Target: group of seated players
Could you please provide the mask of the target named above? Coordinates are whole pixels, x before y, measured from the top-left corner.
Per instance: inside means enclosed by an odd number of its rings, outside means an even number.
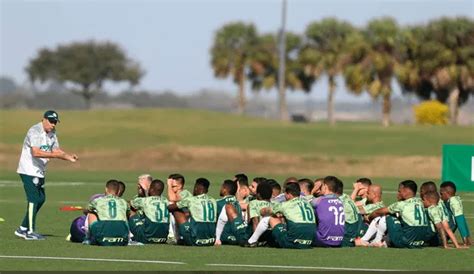
[[[69,239],[74,242],[99,245],[131,245],[175,243],[188,246],[239,245],[246,247],[264,246],[301,249],[315,247],[347,247],[362,246],[408,248],[419,248],[425,246],[433,246],[465,248],[472,244],[460,197],[456,195],[456,185],[449,181],[441,183],[439,190],[434,182],[423,182],[417,198],[417,184],[411,180],[401,181],[398,186],[397,202],[386,206],[382,199],[382,187],[371,182],[369,178],[361,178],[354,183],[351,195],[343,194],[343,182],[333,175],[314,180],[289,178],[283,183],[283,190],[276,180],[259,177],[249,181],[245,174],[238,174],[231,180],[224,180],[220,187],[220,199],[215,199],[208,195],[210,183],[206,178],[196,179],[192,193],[185,189],[185,178],[179,174],[171,174],[166,181],[167,195],[163,195],[165,183],[146,174],[138,177],[138,194],[128,202],[121,197],[125,189],[125,184],[117,180],[109,180],[105,187],[105,194],[97,194],[91,197],[88,207],[83,216],[76,218],[71,225]],[[460,232],[462,243],[458,243],[455,234],[456,229]]]

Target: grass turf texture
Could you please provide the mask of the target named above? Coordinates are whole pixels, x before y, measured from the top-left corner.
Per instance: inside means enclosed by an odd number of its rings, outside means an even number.
[[[185,265],[156,264],[121,262],[87,262],[0,258],[0,270],[250,270],[296,270],[290,268],[284,269],[212,266],[206,264],[230,264],[331,267],[373,269],[434,270],[470,270],[474,269],[473,250],[444,250],[437,248],[427,248],[420,250],[379,249],[367,248],[337,249],[285,250],[265,248],[247,249],[232,246],[198,248],[166,245],[111,248],[90,247],[66,242],[65,237],[68,233],[70,223],[79,212],[59,212],[59,207],[66,204],[83,205],[92,194],[102,192],[106,179],[117,178],[128,183],[125,198],[134,196],[136,176],[143,172],[151,172],[155,177],[163,179],[170,173],[178,171],[186,175],[189,190],[197,177],[202,176],[211,179],[211,194],[217,198],[220,182],[241,170],[238,165],[228,168],[236,172],[224,172],[218,168],[188,171],[178,165],[172,168],[144,170],[139,167],[129,171],[115,166],[113,161],[104,163],[97,172],[56,161],[51,164],[46,183],[46,203],[38,215],[38,232],[50,235],[46,241],[29,242],[16,238],[13,233],[23,217],[26,206],[23,187],[15,170],[23,138],[29,126],[41,119],[42,111],[0,111],[0,217],[6,220],[0,223],[0,255],[97,258],[172,261],[185,262]],[[80,153],[87,150],[113,151],[119,149],[122,153],[117,157],[126,157],[137,149],[152,148],[164,145],[197,146],[258,150],[301,155],[309,159],[316,159],[320,156],[339,157],[351,157],[355,163],[361,157],[386,156],[392,157],[416,155],[440,157],[441,145],[447,143],[472,143],[473,127],[426,127],[399,125],[384,129],[377,124],[367,123],[340,123],[333,128],[324,123],[308,124],[283,124],[278,122],[204,111],[162,109],[153,110],[60,111],[61,121],[59,135],[61,146],[67,150]],[[408,177],[398,178],[384,176],[372,179],[384,187],[386,204],[395,201],[397,182]],[[473,228],[474,194],[461,193],[469,226]],[[273,177],[281,182],[286,176],[277,174],[276,167],[273,174],[271,165],[268,172],[262,173],[248,172],[250,177],[258,175]],[[352,182],[365,174],[355,172],[353,176],[342,178],[346,185],[346,193],[350,192]],[[439,172],[427,177],[415,179],[419,183],[429,179],[439,181]],[[313,170],[303,173],[314,179],[323,175]],[[85,182],[80,184],[68,185],[61,182]],[[413,165],[415,175],[417,166]]]

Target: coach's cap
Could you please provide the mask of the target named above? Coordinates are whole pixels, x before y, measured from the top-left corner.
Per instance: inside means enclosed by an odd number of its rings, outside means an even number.
[[[58,113],[56,111],[52,110],[49,110],[44,113],[43,117],[47,119],[51,122],[60,122]]]

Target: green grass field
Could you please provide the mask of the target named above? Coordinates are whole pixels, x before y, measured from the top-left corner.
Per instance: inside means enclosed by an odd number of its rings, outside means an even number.
[[[381,249],[370,248],[287,250],[269,248],[213,247],[198,248],[169,245],[139,246],[104,248],[70,243],[65,240],[71,222],[79,212],[63,212],[58,210],[61,205],[84,205],[91,195],[103,191],[104,182],[111,178],[118,178],[128,183],[124,197],[129,198],[134,195],[136,178],[144,169],[123,170],[116,167],[113,162],[104,164],[102,171],[93,171],[79,167],[66,169],[54,162],[48,174],[46,188],[47,201],[38,216],[38,232],[48,235],[47,241],[26,241],[16,238],[13,233],[23,217],[25,209],[24,190],[14,168],[4,168],[16,165],[20,146],[27,128],[40,119],[41,111],[0,111],[0,217],[6,221],[0,222],[0,271],[15,270],[201,270],[213,271],[244,270],[261,271],[351,269],[446,270],[474,270],[474,250],[445,250],[438,248],[426,248],[419,250]],[[472,143],[473,127],[434,127],[394,126],[386,130],[375,124],[355,123],[344,123],[332,128],[324,124],[295,125],[244,117],[200,111],[162,110],[129,110],[121,111],[60,112],[62,121],[59,132],[62,147],[78,151],[96,149],[105,151],[119,149],[126,152],[168,144],[254,149],[306,155],[310,158],[314,155],[364,157],[379,155],[399,156],[410,155],[441,156],[440,146],[445,143]],[[156,177],[164,179],[168,174],[177,171],[185,174],[189,190],[195,179],[202,176],[211,180],[211,195],[217,197],[220,182],[240,171],[238,165],[233,173],[215,169],[196,171],[183,170],[176,166],[166,170],[158,169],[149,171]],[[397,183],[406,178],[382,176],[372,179],[383,186],[385,203],[394,202]],[[474,228],[474,193],[460,193],[464,201],[464,209],[470,228]],[[349,193],[353,181],[364,174],[342,177],[346,187],[345,192]],[[286,177],[274,171],[263,174],[249,173],[249,177],[260,175],[277,178],[280,182]],[[424,178],[410,177],[420,183],[427,180],[439,181],[439,174]],[[79,258],[111,259],[113,261],[80,261]],[[308,171],[313,179],[326,174]],[[21,256],[44,257],[48,258],[26,258]],[[63,261],[57,258],[71,258]]]

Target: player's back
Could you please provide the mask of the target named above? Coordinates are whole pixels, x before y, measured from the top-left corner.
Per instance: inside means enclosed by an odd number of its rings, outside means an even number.
[[[345,232],[344,228],[345,224],[345,220],[344,207],[342,202],[335,194],[328,194],[330,195],[325,195],[318,198],[314,199],[312,204],[315,211],[317,227],[316,234],[316,245],[329,246],[340,246],[342,242]]]
[[[119,197],[112,195],[105,195],[107,196],[100,197],[90,202],[89,208],[96,212],[99,220],[102,221],[122,221],[127,222],[127,216],[128,206],[127,202],[123,199]]]
[[[143,211],[144,215],[152,222],[157,223],[166,223],[166,224],[170,222],[169,216],[168,205],[168,200],[161,196],[150,196],[146,197],[140,198],[143,202],[142,206],[140,207]]]
[[[217,211],[217,216],[219,216],[219,215],[224,208],[226,204],[230,204],[234,206],[239,214],[242,214],[242,210],[241,209],[240,204],[237,200],[237,198],[233,195],[228,195],[216,201]]]
[[[298,197],[282,203],[275,208],[274,212],[281,212],[285,217],[287,225],[288,236],[290,240],[301,243],[305,243],[307,242],[311,243],[314,237],[314,232],[316,227],[315,222],[315,217],[313,209],[310,203],[301,197]]]
[[[398,213],[401,217],[399,219],[401,223],[404,235],[409,242],[417,242],[426,241],[428,237],[426,236],[431,233],[431,228],[429,224],[429,219],[427,210],[424,207],[421,198],[413,197],[406,200],[397,202],[388,207],[390,213]]]

